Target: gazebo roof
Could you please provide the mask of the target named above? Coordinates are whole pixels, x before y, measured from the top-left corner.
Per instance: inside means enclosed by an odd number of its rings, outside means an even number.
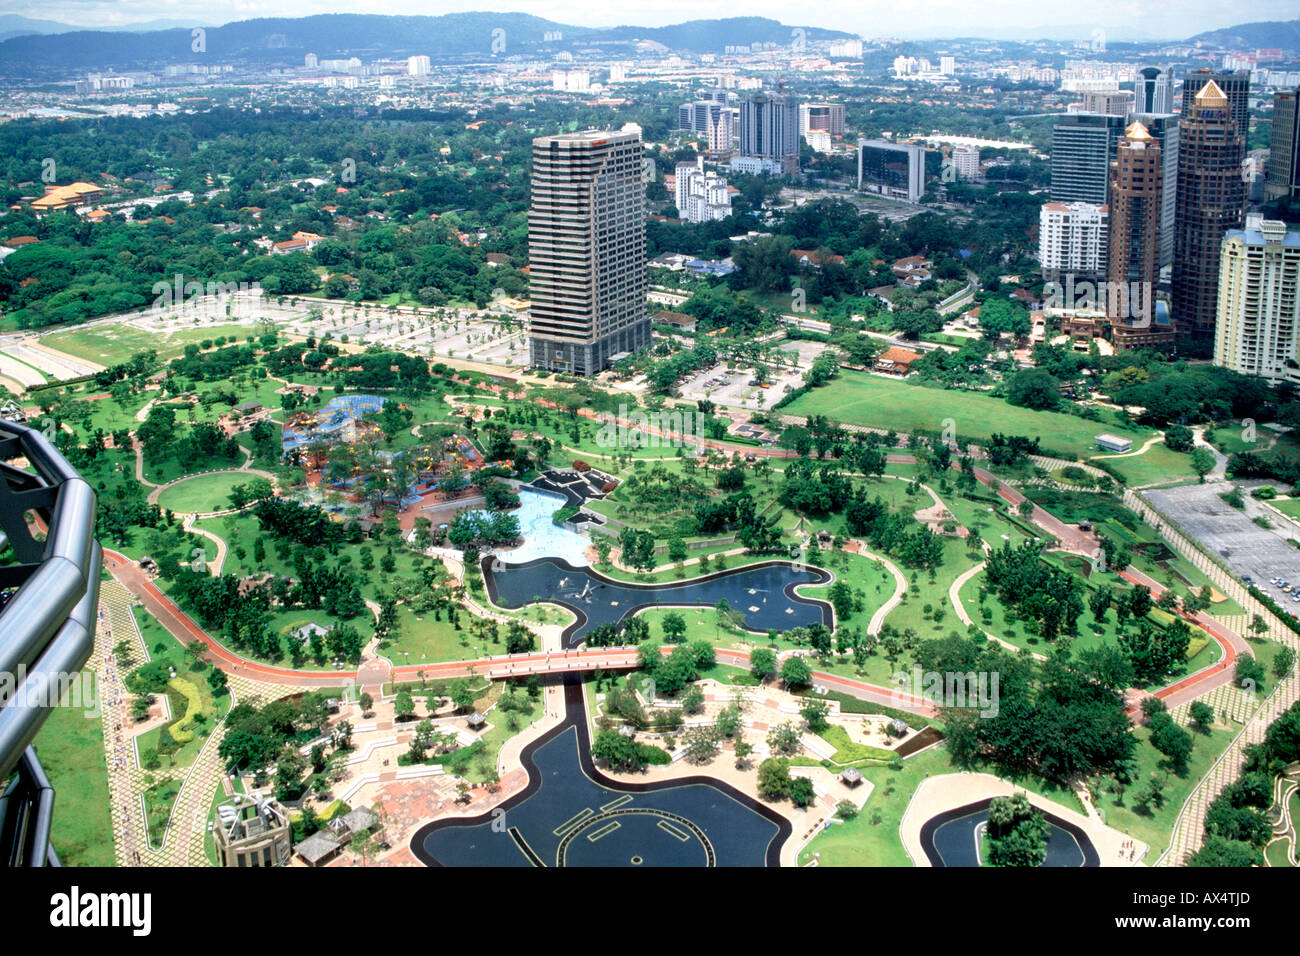
[[[341,845],[341,841],[333,834],[324,829],[316,832],[295,846],[294,851],[308,863],[314,864],[328,856]]]

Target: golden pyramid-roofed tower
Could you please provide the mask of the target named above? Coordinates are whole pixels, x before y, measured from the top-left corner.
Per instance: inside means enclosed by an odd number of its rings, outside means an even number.
[[[1228,107],[1228,97],[1215,81],[1209,79],[1195,95],[1195,102],[1197,106],[1216,107]]]
[[[1132,141],[1145,141],[1149,142],[1154,141],[1146,126],[1139,121],[1135,121],[1126,128],[1125,139]]]

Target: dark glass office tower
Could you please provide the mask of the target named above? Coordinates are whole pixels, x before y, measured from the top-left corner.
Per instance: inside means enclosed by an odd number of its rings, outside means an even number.
[[[1180,122],[1172,296],[1173,319],[1178,336],[1209,340],[1214,334],[1221,243],[1226,232],[1243,226],[1246,187],[1240,163],[1245,154],[1245,135],[1232,116],[1230,100],[1212,79],[1201,86]]]

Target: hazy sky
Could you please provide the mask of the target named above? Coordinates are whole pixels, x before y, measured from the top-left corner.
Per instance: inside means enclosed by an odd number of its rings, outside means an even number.
[[[869,37],[886,35],[923,36],[982,35],[1001,29],[1078,27],[1082,39],[1099,26],[1117,39],[1127,33],[1177,39],[1210,29],[1251,21],[1294,19],[1297,15],[1296,0],[1253,0],[1248,4],[1219,0],[1090,0],[1086,3],[1055,4],[1041,0],[824,0],[809,4],[792,4],[786,0],[748,0],[743,5],[717,0],[564,0],[385,0],[381,3],[352,0],[37,0],[0,0],[0,11],[90,27],[163,19],[177,19],[208,25],[258,17],[338,12],[436,15],[442,13],[490,9],[528,13],[565,23],[607,26],[622,24],[657,26],[698,18],[756,14],[791,24],[837,28]]]

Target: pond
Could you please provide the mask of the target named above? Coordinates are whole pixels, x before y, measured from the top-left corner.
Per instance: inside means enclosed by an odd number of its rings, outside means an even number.
[[[475,818],[436,821],[421,828],[410,840],[413,854],[429,866],[585,866],[616,867],[751,866],[778,865],[780,847],[790,832],[790,824],[770,809],[725,785],[702,777],[646,784],[608,780],[591,762],[581,683],[571,677],[565,687],[566,721],[524,750],[521,758],[530,780],[524,790],[487,814]]]
[[[564,634],[565,646],[577,646],[592,628],[621,620],[649,606],[716,606],[721,599],[743,616],[744,626],[751,631],[784,630],[821,623],[830,628],[834,618],[828,602],[794,595],[794,587],[803,584],[827,584],[833,577],[825,570],[778,560],[724,571],[691,580],[642,585],[613,580],[595,571],[549,557],[521,564],[497,562],[485,557],[483,569],[490,596],[497,606],[514,609],[540,602],[555,603],[575,612],[578,619]]]
[[[554,512],[566,506],[564,497],[521,487],[519,494],[521,503],[520,508],[512,512],[519,522],[523,545],[511,550],[498,550],[502,559],[514,563],[524,563],[544,557],[556,557],[578,568],[588,563],[585,553],[591,542],[587,537],[555,524],[552,519]]]
[[[933,867],[977,867],[981,865],[980,844],[988,818],[990,798],[969,805],[944,812],[930,819],[923,825],[920,836],[923,849]],[[1047,854],[1042,867],[1094,867],[1099,865],[1099,857],[1089,838],[1079,827],[1044,811],[1048,825]]]

